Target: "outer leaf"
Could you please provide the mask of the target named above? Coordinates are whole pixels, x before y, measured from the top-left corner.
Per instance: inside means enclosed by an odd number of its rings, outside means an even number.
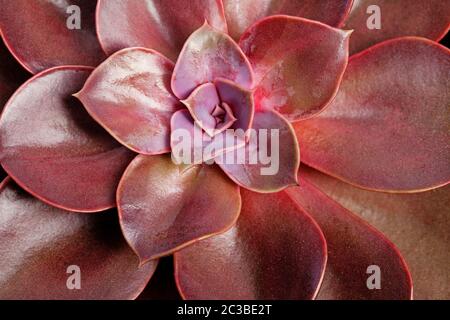
[[[187,248],[175,253],[175,271],[178,287],[183,297],[187,299],[311,299],[315,297],[323,277],[326,261],[326,243],[320,230],[314,221],[296,206],[290,198],[284,193],[261,195],[242,189],[243,207],[237,224],[228,232],[197,243]]]
[[[104,56],[96,37],[94,19],[96,0],[82,0],[62,1],[42,0],[38,1],[20,0],[0,0],[0,28],[5,42],[18,61],[28,70],[35,73],[51,67],[63,65],[85,65],[94,66],[101,62]],[[81,18],[78,30],[74,19]]]
[[[178,166],[173,163],[169,156],[145,156],[139,155],[130,165],[124,174],[117,192],[120,221],[125,237],[140,258],[141,264],[161,256],[169,254],[198,240],[223,232],[231,227],[235,223],[240,211],[241,203],[239,188],[226,178],[217,168],[208,166]]]
[[[135,0],[131,1],[115,0],[99,0],[97,11],[97,31],[104,50],[109,54],[124,48],[133,47],[146,47],[160,52],[171,59],[176,60],[178,54],[189,35],[201,26],[205,20],[217,29],[226,33],[227,29],[221,0]]]
[[[446,184],[450,181],[450,149],[447,144],[450,139],[450,90],[450,51],[442,46],[428,40],[417,38],[402,38],[383,43],[352,58],[350,62],[338,95],[331,105],[318,117],[296,124],[297,137],[302,148],[302,161],[320,170],[362,187],[370,189],[398,192],[422,191]]]
[[[449,217],[450,197],[450,186],[445,187],[418,194],[391,194],[362,190],[311,169],[308,173],[308,178],[323,191],[350,210],[356,213],[383,232],[399,247],[410,268],[414,283],[414,299],[450,299],[450,244],[450,221]]]
[[[268,16],[281,14],[306,18],[323,22],[332,26],[339,26],[345,18],[350,10],[352,4],[352,0],[297,0],[293,1],[279,0],[223,0],[230,35],[237,40],[245,30],[258,20]]]
[[[336,29],[315,21],[287,16],[273,16],[259,21],[243,34],[239,43],[244,52],[250,60],[254,71],[256,88],[254,93],[256,107],[262,109],[273,109],[280,112],[291,121],[301,120],[321,111],[335,96],[348,61],[348,43],[350,32]]]
[[[348,29],[353,29],[354,31],[350,45],[350,50],[352,54],[360,51],[380,42],[390,39],[403,36],[419,36],[438,41],[443,38],[448,31],[450,26],[450,1],[435,0],[419,1],[397,0],[393,1],[387,0],[355,0],[354,4],[345,26]],[[379,29],[367,27],[373,25],[378,9],[374,6],[378,6],[381,24]]]
[[[86,215],[66,212],[49,206],[28,195],[7,179],[2,184],[0,188],[0,256],[0,299],[133,299],[142,291],[155,269],[157,262],[153,261],[145,266],[138,269],[138,260],[120,234],[116,212],[111,211],[100,215]],[[80,289],[70,290],[68,286],[76,284],[74,266],[79,267],[81,283]]]
[[[315,219],[324,233],[328,248],[328,262],[324,280],[318,296],[319,299],[408,299],[412,298],[412,283],[409,271],[402,257],[394,245],[379,232],[321,192],[308,181],[300,170],[300,187],[288,189],[287,193],[308,213]],[[371,279],[371,275],[377,276],[376,271],[370,270],[371,265],[379,268],[380,285],[379,289],[369,289],[369,284],[374,284],[375,280]]]
[[[12,178],[25,189],[49,204],[69,210],[87,212],[100,211],[115,206],[115,191],[121,175],[133,156],[131,152],[122,147],[91,119],[79,102],[70,95],[79,90],[92,70],[86,67],[73,67],[67,66],[50,69],[35,76],[22,86],[13,96],[5,107],[0,122],[0,153],[2,166]]]
[[[181,107],[180,103],[172,93],[170,87],[170,81],[174,64],[164,57],[152,50],[141,48],[131,48],[122,50],[114,54],[94,70],[81,91],[76,95],[82,102],[92,117],[105,128],[108,132],[129,149],[144,154],[158,154],[170,152],[170,119],[173,113]]]
[[[300,155],[295,134],[291,126],[283,117],[272,111],[255,112],[253,124],[253,129],[249,137],[249,141],[245,147],[221,155],[215,159],[218,164],[231,179],[241,186],[247,189],[263,193],[276,192],[293,185],[297,185],[297,173],[300,162]]]
[[[211,82],[218,78],[224,78],[234,82],[246,89],[250,89],[253,81],[253,76],[250,64],[242,51],[236,43],[226,34],[214,29],[206,23],[202,27],[195,31],[187,40],[181,52],[175,67],[172,79],[172,89],[175,95],[181,99],[186,99],[193,90],[199,85],[207,82]]]

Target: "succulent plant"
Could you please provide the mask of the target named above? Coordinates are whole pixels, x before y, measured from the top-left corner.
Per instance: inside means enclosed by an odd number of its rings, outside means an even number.
[[[313,0],[79,0],[67,1],[35,0],[0,0],[1,61],[0,68],[0,160],[6,176],[0,188],[0,299],[133,299],[137,298],[244,299],[412,299],[414,282],[416,298],[449,299],[450,163],[450,50],[439,43],[450,27],[450,5],[449,1]],[[369,30],[367,20],[370,6],[381,9],[382,29]]]

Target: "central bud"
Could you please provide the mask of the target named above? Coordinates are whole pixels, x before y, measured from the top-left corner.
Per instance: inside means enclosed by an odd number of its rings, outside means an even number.
[[[205,83],[196,88],[187,99],[182,101],[189,111],[196,124],[206,132],[210,137],[214,137],[216,135],[233,126],[236,120],[237,120],[234,115],[233,106],[227,101],[223,101],[220,90],[214,83]]]
[[[225,102],[221,102],[221,103],[215,106],[211,114],[214,118],[216,122],[216,129],[225,123],[230,123],[230,127],[236,119],[235,119],[232,111],[229,105]],[[232,122],[229,118],[233,118]]]

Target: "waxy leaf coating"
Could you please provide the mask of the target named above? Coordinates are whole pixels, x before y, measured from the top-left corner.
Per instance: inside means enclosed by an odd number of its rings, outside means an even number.
[[[254,94],[256,108],[277,111],[291,121],[295,121],[310,117],[319,112],[330,103],[336,94],[348,61],[348,46],[350,32],[333,28],[321,23],[301,18],[286,16],[273,16],[259,21],[247,30],[242,36],[239,43],[252,65],[254,73],[255,90]]]
[[[410,274],[405,262],[400,254],[393,244],[378,231],[328,197],[313,185],[305,178],[302,170],[300,170],[300,186],[285,191],[319,224],[327,242],[328,252],[327,270],[317,299],[380,299],[385,300],[412,299],[412,282]],[[373,267],[378,268],[380,282],[380,287],[373,287],[370,285],[377,285],[375,278],[369,278],[374,274]]]
[[[100,41],[106,53],[110,54],[121,49],[132,47],[144,47],[155,50],[175,61],[186,39],[206,21],[215,28],[224,32],[228,31],[223,11],[223,6],[220,0],[125,0],[99,0],[97,11],[97,30]]]
[[[170,119],[173,113],[180,108],[181,104],[171,91],[170,86],[170,81],[173,69],[173,63],[155,51],[143,48],[132,48],[119,51],[110,57],[92,72],[81,91],[76,94],[92,117],[108,131],[117,140],[130,149],[141,154],[158,154],[170,152]]]
[[[224,232],[234,224],[239,215],[241,204],[241,200],[238,187],[234,184],[215,166],[201,165],[175,165],[168,155],[154,156],[139,155],[128,167],[122,179],[117,193],[118,205],[121,226],[125,237],[143,263],[161,256],[167,255],[200,239]]]
[[[253,76],[250,64],[242,51],[236,43],[226,34],[214,29],[206,23],[202,27],[195,31],[186,41],[175,66],[172,81],[172,89],[175,95],[180,99],[186,99],[189,95],[197,86],[207,82],[211,82],[219,78],[224,78],[232,81],[246,89],[251,89],[253,81]]]
[[[371,46],[386,40],[404,36],[418,36],[427,38],[438,41],[443,38],[450,28],[450,2],[439,0],[414,1],[404,0],[354,0],[353,6],[348,18],[345,22],[345,28],[354,30],[350,44],[350,50],[352,54],[359,52]]]
[[[3,168],[22,187],[40,199],[54,206],[73,211],[92,212],[104,210],[115,206],[115,191],[123,172],[133,157],[133,153],[120,145],[90,117],[83,107],[72,94],[80,90],[92,70],[91,68],[66,66],[47,70],[37,75],[20,87],[6,105],[0,120],[0,157]]]
[[[234,39],[239,40],[244,31],[259,20],[272,15],[287,15],[300,17],[319,21],[335,27],[339,26],[343,21],[350,10],[352,4],[352,0],[265,0],[223,0],[226,19],[227,19],[229,32]]]
[[[450,197],[450,185],[440,188],[425,192],[412,194],[391,194],[360,189],[326,175],[322,174],[315,170],[310,170],[307,178],[324,192],[351,211],[357,214],[386,235],[400,250],[410,269],[414,285],[414,299],[450,299],[449,283],[450,275],[450,254],[450,221],[449,217]]]
[[[175,271],[178,287],[183,297],[187,299],[313,299],[316,295],[323,277],[326,261],[326,243],[320,230],[314,221],[306,214],[284,193],[265,195],[258,194],[245,190],[241,190],[243,204],[240,217],[236,225],[226,233],[201,241],[175,253]]]
[[[445,185],[450,181],[450,149],[448,145],[450,138],[450,90],[450,50],[438,44],[422,38],[400,38],[382,43],[351,58],[337,97],[325,111],[314,118],[294,124],[302,151],[302,161],[319,170],[359,186],[369,189],[399,192],[422,191]]]
[[[101,62],[105,57],[96,36],[94,19],[97,0],[52,1],[48,0],[32,1],[26,0],[0,0],[0,27],[2,35],[11,52],[22,65],[33,74],[52,67],[66,65],[80,65],[95,66]]]
[[[87,215],[63,211],[43,203],[22,190],[7,178],[0,186],[0,275],[0,299],[49,299],[54,300],[71,299],[135,299],[144,288],[156,268],[157,261],[153,261],[138,269],[138,259],[122,237],[117,220],[117,212],[112,210],[98,215]]]
[[[281,116],[275,112],[271,111],[261,111],[255,113],[253,121],[252,131],[249,136],[249,140],[244,148],[238,148],[218,156],[215,160],[226,174],[235,182],[239,185],[247,189],[263,193],[277,192],[287,187],[297,184],[297,173],[300,163],[300,153],[294,131],[291,125]]]

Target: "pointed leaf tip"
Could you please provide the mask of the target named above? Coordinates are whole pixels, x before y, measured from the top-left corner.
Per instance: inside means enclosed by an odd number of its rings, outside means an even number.
[[[312,117],[324,110],[333,99],[337,92],[348,61],[349,32],[334,28],[319,22],[295,17],[277,15],[260,20],[245,32],[240,39],[239,43],[252,65],[255,77],[255,104],[257,109],[264,110],[275,110],[292,122]]]
[[[202,165],[188,166],[178,166],[173,163],[169,156],[149,156],[139,155],[130,165],[124,174],[117,192],[117,200],[119,212],[119,218],[123,233],[130,245],[140,258],[141,263],[169,254],[197,241],[226,231],[235,223],[240,212],[241,200],[238,187],[234,184],[215,166]]]
[[[450,50],[439,44],[423,38],[407,37],[386,41],[351,58],[337,96],[327,109],[316,117],[294,124],[299,142],[302,148],[302,161],[315,168],[352,184],[368,189],[393,192],[420,192],[445,185],[450,182],[450,151],[448,147],[450,118],[448,79],[450,72]]]
[[[173,69],[173,63],[169,60],[153,50],[142,48],[128,48],[115,53],[94,70],[77,96],[81,101],[91,116],[117,140],[132,151],[143,154],[162,154],[170,151],[170,119],[173,113],[181,108],[180,103],[172,93],[170,87],[170,80]]]
[[[245,55],[239,47],[230,36],[225,33],[207,26],[203,26],[192,33],[185,43],[176,63],[172,77],[171,83],[174,94],[180,99],[186,99],[198,85],[213,81],[218,78],[224,78],[230,80],[247,89],[251,89],[253,82],[253,74],[250,63]],[[202,61],[201,65],[194,61]]]

